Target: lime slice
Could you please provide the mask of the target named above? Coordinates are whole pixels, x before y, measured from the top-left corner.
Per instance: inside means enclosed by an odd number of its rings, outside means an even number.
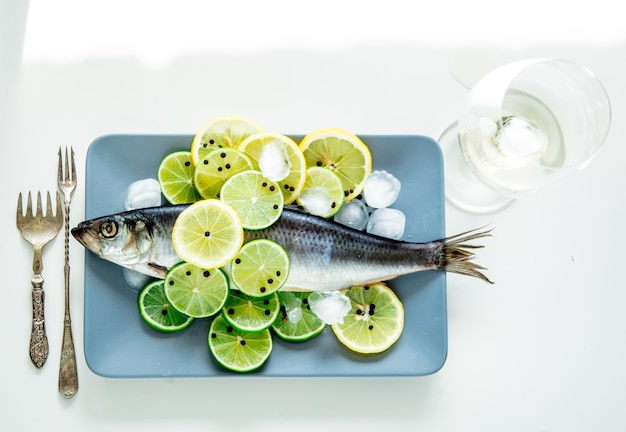
[[[281,304],[279,314],[272,327],[277,336],[284,340],[291,342],[303,342],[311,339],[320,334],[327,325],[311,311],[307,301],[310,292],[284,292],[282,291],[277,293]]]
[[[227,369],[238,372],[250,372],[262,366],[268,358],[272,350],[273,345],[270,331],[268,329],[254,333],[243,332],[236,329],[226,321],[222,315],[217,315],[213,321],[209,329],[208,336],[208,345],[211,352],[218,363]]]
[[[245,229],[256,230],[266,228],[278,220],[281,215],[283,207],[283,196],[277,184],[266,178],[258,171],[247,171],[234,175],[225,182],[220,193],[220,199],[228,204],[233,208],[240,218],[242,225]]]
[[[230,277],[234,287],[251,296],[264,296],[277,291],[286,283],[289,274],[290,262],[287,253],[278,243],[265,239],[257,239],[245,243],[230,266]]]
[[[138,305],[141,318],[151,327],[162,332],[175,332],[187,328],[195,319],[176,310],[166,297],[164,289],[164,280],[158,280],[147,284],[140,292],[138,296]]]
[[[367,146],[354,134],[337,128],[328,128],[319,130],[306,135],[299,145],[306,161],[307,167],[318,166],[329,168],[337,174],[343,185],[345,200],[348,201],[358,196],[364,187],[365,180],[371,172],[372,166],[371,154]]]
[[[270,143],[282,146],[287,156],[291,166],[288,175],[284,178],[277,182],[283,194],[285,204],[289,204],[293,203],[304,185],[306,167],[304,158],[297,144],[289,137],[279,134],[262,132],[249,137],[240,144],[237,148],[247,154],[252,158],[256,169],[260,169],[258,163],[260,157],[265,146]]]
[[[309,167],[306,172],[306,179],[304,187],[297,199],[298,204],[305,208],[306,211],[312,214],[327,218],[331,217],[339,211],[344,201],[344,192],[342,183],[338,176],[331,170],[323,167]]]
[[[194,168],[190,158],[190,152],[186,151],[179,151],[167,155],[162,161],[158,169],[158,178],[161,188],[162,193],[169,203],[174,204],[184,204],[196,202],[200,197],[194,186]]]
[[[210,151],[216,148],[237,147],[244,139],[253,134],[262,131],[262,127],[255,122],[243,116],[222,116],[211,120],[202,126],[192,141],[191,148],[191,153],[192,163],[195,165]]]
[[[198,164],[195,169],[193,180],[196,188],[201,196],[206,199],[213,198],[219,198],[221,189],[225,181],[229,178],[238,173],[252,169],[253,165],[249,157],[244,153],[233,148],[224,148],[211,151],[204,155]]]
[[[183,262],[171,267],[165,278],[165,293],[169,301],[178,311],[195,318],[203,318],[211,316],[221,310],[228,296],[229,288],[227,276],[221,269],[203,269],[189,263]]]
[[[219,200],[210,199],[196,202],[181,212],[177,218],[172,230],[172,245],[181,260],[191,263],[199,267],[208,269],[221,267],[234,258],[243,244],[243,229],[238,216],[231,207]]]
[[[278,315],[279,309],[279,301],[276,293],[263,297],[255,297],[249,296],[237,290],[231,290],[230,294],[223,308],[223,313],[226,320],[233,326],[239,330],[247,332],[257,332],[269,328],[275,320]]]
[[[352,309],[344,318],[343,323],[332,324],[332,328],[339,341],[351,350],[361,353],[378,353],[386,350],[397,341],[402,332],[404,324],[404,312],[402,304],[393,291],[383,284],[371,285],[373,286],[353,287],[344,293],[351,299]]]

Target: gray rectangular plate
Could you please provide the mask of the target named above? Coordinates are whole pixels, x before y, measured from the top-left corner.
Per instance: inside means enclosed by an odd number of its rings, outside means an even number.
[[[207,336],[210,319],[196,320],[187,330],[172,334],[163,334],[144,325],[137,309],[137,293],[125,284],[121,268],[85,251],[84,314],[84,351],[88,367],[97,375],[120,378],[157,377],[206,377],[226,375],[239,376],[222,368],[213,361],[207,345]],[[405,306],[405,329],[398,342],[383,354],[364,356],[355,354],[340,345],[329,326],[318,338],[299,344],[287,343],[274,336],[274,349],[266,364],[258,370],[246,375],[277,376],[411,376],[432,374],[443,366],[447,353],[446,276],[442,271],[428,271],[397,278],[389,283]],[[419,136],[360,136],[372,152],[374,169],[388,170],[402,182],[401,194],[393,206],[405,212],[407,219],[404,240],[417,242],[434,240],[444,236],[444,196],[442,156],[438,144],[430,138]],[[123,211],[126,189],[133,181],[156,176],[159,164],[163,157],[174,150],[189,150],[192,136],[136,135],[107,135],[96,139],[90,146],[86,161],[86,219],[93,218]]]

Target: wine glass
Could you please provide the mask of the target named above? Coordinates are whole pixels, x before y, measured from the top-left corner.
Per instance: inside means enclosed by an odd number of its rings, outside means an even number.
[[[458,120],[445,130],[439,140],[444,156],[446,197],[450,203],[466,211],[477,213],[493,212],[504,208],[521,195],[556,184],[568,174],[586,167],[601,147],[608,133],[611,119],[610,103],[605,89],[595,75],[585,68],[571,61],[559,59],[532,59],[510,63],[493,70],[476,83],[470,91]]]

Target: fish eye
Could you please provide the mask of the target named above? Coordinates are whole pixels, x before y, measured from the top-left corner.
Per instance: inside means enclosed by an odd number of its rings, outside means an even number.
[[[106,221],[101,224],[100,229],[100,233],[106,238],[110,238],[114,237],[117,233],[118,229],[117,223],[114,221]]]

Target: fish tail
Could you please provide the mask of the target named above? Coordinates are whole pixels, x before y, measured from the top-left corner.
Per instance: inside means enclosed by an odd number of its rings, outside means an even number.
[[[473,250],[485,247],[481,245],[467,244],[471,241],[491,236],[492,229],[485,230],[483,227],[477,229],[468,231],[463,233],[448,237],[442,240],[443,244],[442,250],[443,254],[442,268],[446,271],[476,277],[492,284],[494,283],[480,270],[486,270],[486,268],[479,265],[472,261],[475,256]]]

